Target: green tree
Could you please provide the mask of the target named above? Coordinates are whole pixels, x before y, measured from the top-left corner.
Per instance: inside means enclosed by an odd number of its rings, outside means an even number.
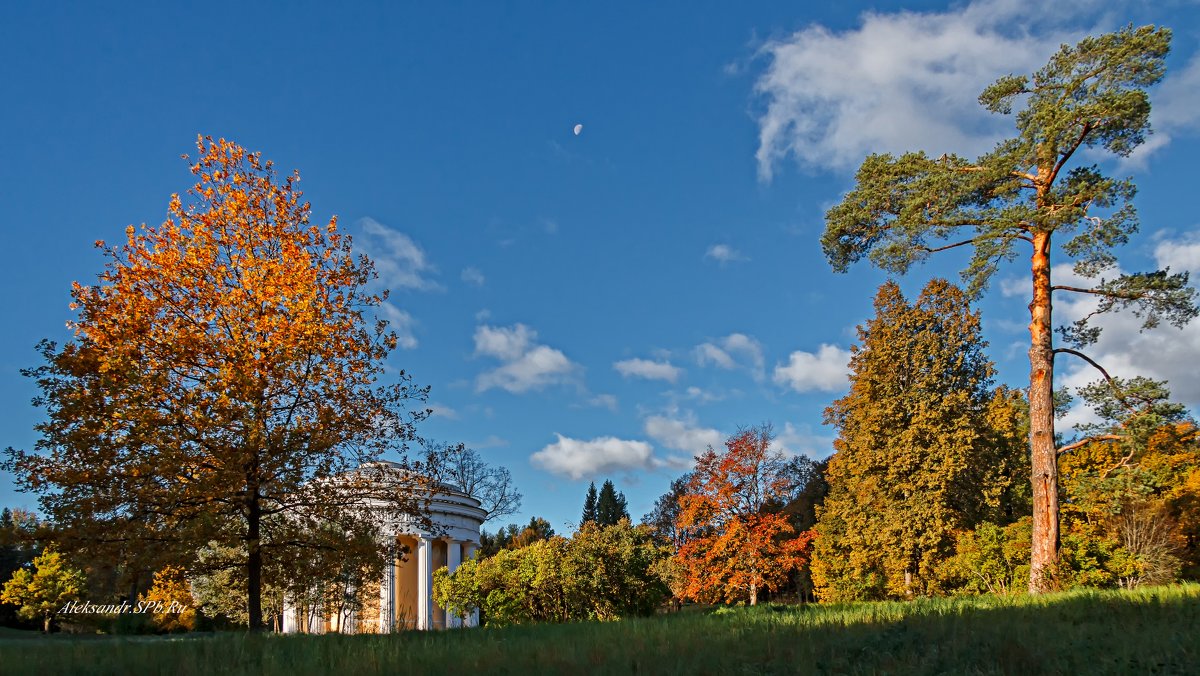
[[[1078,165],[1079,150],[1097,148],[1125,157],[1143,141],[1150,128],[1147,89],[1162,79],[1171,34],[1166,28],[1132,27],[1064,46],[1033,76],[1007,75],[988,87],[978,99],[990,112],[1008,115],[1017,107],[1016,134],[974,161],[951,154],[932,159],[919,151],[902,155],[874,154],[866,158],[855,176],[856,186],[829,212],[821,246],[836,272],[865,257],[887,271],[902,273],[934,253],[969,246],[973,255],[962,274],[972,295],[981,294],[1000,265],[1017,257],[1023,245],[1031,256],[1029,408],[1033,507],[1031,591],[1047,590],[1059,548],[1059,513],[1054,420],[1053,374],[1056,354],[1070,354],[1092,362],[1080,349],[1096,340],[1100,329],[1088,322],[1098,314],[1129,307],[1150,329],[1165,320],[1179,327],[1197,315],[1194,292],[1187,284],[1187,273],[1172,274],[1167,270],[1105,277],[1116,269],[1115,247],[1125,243],[1137,227],[1133,182],[1106,177],[1097,166]],[[1098,310],[1074,325],[1059,328],[1069,347],[1053,347],[1052,297],[1057,293],[1085,293],[1099,298]],[[1052,239],[1067,238],[1058,251],[1074,261],[1075,273],[1094,282],[1087,287],[1052,284]]]
[[[623,493],[617,493],[611,480],[606,480],[599,492],[596,504],[596,523],[601,526],[610,526],[615,525],[622,519],[629,519],[626,499]]]
[[[594,482],[590,482],[588,490],[585,497],[584,505],[581,517],[580,526],[586,523],[595,523],[598,517],[597,506],[597,491]]]
[[[860,345],[852,347],[850,392],[826,409],[826,422],[835,426],[839,434],[825,476],[830,491],[819,508],[812,573],[819,597],[827,601],[881,598],[902,598],[941,592],[938,568],[953,552],[956,532],[1014,510],[1009,503],[1020,498],[1020,477],[1026,473],[1019,395],[1004,389],[992,390],[993,366],[985,355],[978,313],[970,311],[966,294],[944,280],[932,280],[911,306],[894,282],[883,284],[875,299],[876,316],[858,329]]]
[[[451,576],[445,567],[434,572],[434,601],[462,617],[479,609],[482,622],[487,626],[592,620],[608,620],[653,614],[668,592],[658,568],[670,554],[669,549],[655,543],[648,527],[633,527],[626,518],[614,526],[603,527],[591,522],[585,524],[569,539],[557,536],[535,541],[525,546],[502,550],[492,557],[473,559],[462,564]]]
[[[495,535],[482,531],[481,536],[480,557],[485,558],[493,556],[502,550],[519,548],[527,546],[537,541],[549,539],[555,535],[554,530],[550,523],[543,518],[535,516],[530,519],[528,524],[522,527],[516,524],[509,524],[499,529]]]
[[[48,548],[32,561],[32,571],[25,568],[18,569],[0,591],[0,601],[20,606],[18,614],[25,619],[42,619],[44,633],[50,632],[53,621],[68,602],[78,600],[84,588],[85,580],[83,573],[68,566],[63,556],[52,548]]]

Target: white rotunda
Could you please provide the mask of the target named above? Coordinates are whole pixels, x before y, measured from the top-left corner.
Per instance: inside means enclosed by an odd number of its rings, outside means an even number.
[[[375,585],[363,590],[364,598],[360,612],[341,617],[306,617],[304,610],[285,601],[281,628],[284,633],[387,633],[410,629],[424,630],[474,626],[479,622],[477,612],[471,617],[458,617],[435,604],[432,597],[433,571],[446,566],[451,573],[465,560],[470,559],[479,545],[481,527],[487,515],[480,502],[453,485],[442,483],[428,498],[428,514],[433,527],[427,530],[413,518],[400,518],[383,524],[384,537],[388,539],[394,552],[378,584],[378,597],[373,593]],[[399,465],[384,462],[399,469]]]

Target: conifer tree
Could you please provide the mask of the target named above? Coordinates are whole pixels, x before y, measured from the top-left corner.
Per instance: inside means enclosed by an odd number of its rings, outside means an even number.
[[[993,366],[985,355],[978,314],[970,311],[965,293],[942,279],[931,281],[913,305],[907,303],[896,283],[885,283],[876,295],[876,316],[858,329],[860,344],[852,349],[850,392],[826,410],[826,422],[835,426],[839,434],[826,476],[830,490],[818,512],[817,537],[812,565],[814,582],[821,600],[904,598],[938,591],[937,566],[952,553],[955,531],[1012,508],[1011,501],[1019,500],[1025,472],[1022,415],[1019,395],[1004,389],[992,391]]]
[[[973,254],[962,274],[972,296],[982,292],[1002,264],[1029,255],[1029,394],[1033,530],[1030,591],[1048,590],[1059,549],[1059,487],[1055,441],[1053,377],[1057,355],[1070,355],[1100,367],[1079,349],[1096,342],[1101,329],[1090,321],[1100,314],[1129,307],[1151,329],[1165,320],[1179,327],[1197,316],[1194,289],[1188,286],[1188,275],[1167,270],[1121,274],[1113,248],[1127,242],[1139,225],[1132,201],[1136,189],[1131,180],[1110,178],[1088,162],[1102,151],[1127,157],[1150,133],[1150,103],[1146,90],[1162,78],[1171,35],[1166,28],[1131,27],[1064,46],[1036,74],[1004,76],[982,92],[978,101],[993,114],[1015,114],[1015,134],[975,161],[948,153],[934,159],[921,152],[869,155],[855,176],[855,188],[827,213],[822,245],[828,259],[837,272],[865,257],[888,272],[902,273],[934,253],[964,247]],[[1098,309],[1071,326],[1055,327],[1052,317],[1053,299],[1063,294],[1084,294],[1099,299]],[[1052,254],[1070,258],[1076,274],[1090,281],[1081,286],[1051,283]],[[1069,347],[1054,347],[1056,329]]]
[[[591,482],[587,493],[585,499],[580,525],[590,522],[595,523],[598,517],[597,506],[597,492],[593,481]]]
[[[611,480],[606,480],[599,493],[596,505],[597,513],[596,523],[601,526],[608,526],[615,525],[623,518],[628,519],[627,502],[624,494],[617,492]]]

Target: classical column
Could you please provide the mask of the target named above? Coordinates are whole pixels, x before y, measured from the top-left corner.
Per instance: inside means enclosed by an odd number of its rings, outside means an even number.
[[[395,622],[395,597],[396,571],[394,546],[389,549],[383,575],[381,580],[380,588],[379,633],[390,633],[394,630]]]
[[[432,554],[432,541],[426,537],[418,537],[418,593],[417,616],[417,629],[422,630],[432,629]]]
[[[284,599],[281,633],[297,633],[299,629],[297,625],[297,610],[291,595],[286,595]]]
[[[465,560],[470,560],[473,556],[476,549],[477,549],[478,543],[474,541],[467,541],[463,543],[463,556]],[[479,623],[479,612],[477,608],[472,613],[470,617],[464,619],[464,626],[476,627]]]
[[[448,573],[453,574],[459,566],[461,562],[461,547],[459,541],[451,539],[447,539],[447,565]],[[452,628],[461,626],[460,618],[447,610],[446,613],[446,628]]]

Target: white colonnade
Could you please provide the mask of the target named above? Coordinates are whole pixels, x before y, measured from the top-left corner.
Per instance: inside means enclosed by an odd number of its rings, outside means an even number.
[[[416,536],[410,538],[400,535],[397,540],[414,540],[416,545],[409,544],[410,551],[406,561],[395,558],[386,566],[380,584],[380,607],[378,633],[386,633],[407,629],[424,630],[476,626],[478,618],[477,613],[468,618],[460,618],[433,603],[433,571],[445,566],[451,574],[466,560],[470,559],[478,545],[477,540]]]
[[[446,566],[451,572],[473,556],[479,544],[480,530],[486,514],[478,501],[450,484],[442,484],[428,495],[429,524],[412,517],[383,523],[383,536],[393,552],[385,566],[379,582],[377,617],[371,613],[375,600],[360,598],[359,611],[344,617],[322,617],[289,601],[285,602],[282,629],[283,633],[370,632],[388,633],[410,629],[424,630],[476,626],[478,622],[478,611],[466,618],[460,618],[433,603],[433,571]]]

